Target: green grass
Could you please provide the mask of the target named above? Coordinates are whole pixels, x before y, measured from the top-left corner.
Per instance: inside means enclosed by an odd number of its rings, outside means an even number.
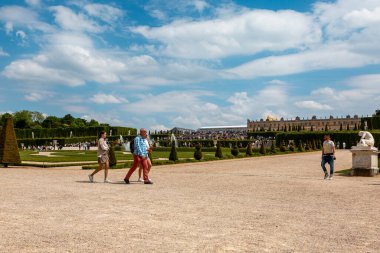
[[[96,151],[88,151],[73,150],[69,151],[51,151],[51,157],[41,155],[45,152],[24,151],[20,151],[21,160],[23,161],[23,165],[27,165],[39,167],[52,167],[76,165],[84,165],[83,169],[86,167],[95,168],[97,162]],[[203,157],[201,161],[196,161],[193,157],[195,148],[180,148],[177,152],[179,160],[174,163],[177,163],[211,161],[212,160],[222,160],[215,157],[215,151],[208,147],[203,153]],[[171,149],[159,148],[157,150],[153,150],[152,154],[153,158],[153,165],[173,164],[174,162],[167,160]],[[115,151],[116,157],[119,163],[113,168],[125,168],[131,166],[132,155],[129,153],[124,153],[121,151]],[[221,159],[234,159],[229,148],[222,148],[223,158]],[[275,154],[270,154],[268,150],[266,155],[278,155],[282,154],[295,153],[290,151],[282,152],[279,151]],[[246,157],[244,149],[240,149],[240,152],[238,158]],[[261,156],[256,148],[253,153],[253,157],[257,156]],[[57,163],[47,165],[41,163]],[[34,164],[31,162],[38,162],[42,164]],[[34,155],[39,153],[40,155]]]

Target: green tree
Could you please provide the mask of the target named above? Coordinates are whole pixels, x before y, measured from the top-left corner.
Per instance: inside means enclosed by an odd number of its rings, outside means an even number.
[[[169,156],[169,160],[173,161],[177,161],[178,159],[177,151],[176,148],[175,143],[173,140],[171,146],[171,151]]]
[[[231,154],[236,157],[237,155],[238,157],[239,151],[239,147],[238,149],[237,143],[235,143],[232,148],[231,150]]]
[[[252,156],[253,154],[252,147],[252,143],[249,143],[247,144],[246,153],[247,156]]]
[[[222,158],[223,158],[223,155],[221,147],[220,142],[217,142],[216,148],[215,157]]]
[[[264,141],[261,142],[260,151],[259,150],[260,154],[266,154],[266,151]]]
[[[41,125],[43,126],[41,127],[48,128],[58,128],[62,127],[61,119],[55,116],[49,116],[45,118]]]
[[[13,122],[13,119],[10,115],[6,120],[6,121],[2,129],[0,137],[0,163],[5,165],[3,166],[8,167],[8,164],[17,164],[21,163],[21,159],[19,153]]]
[[[195,150],[194,154],[194,158],[197,160],[201,160],[203,156],[201,148],[201,145],[199,144],[198,143],[195,147],[196,150]]]
[[[117,163],[117,159],[115,153],[115,146],[113,142],[110,146],[109,153],[109,166],[112,167],[116,165]]]
[[[340,131],[344,130],[343,129],[343,124],[341,122],[340,127]]]
[[[349,131],[350,129],[349,124],[347,124],[347,126],[346,130]]]
[[[356,122],[353,130],[355,131],[359,130],[358,129]]]
[[[276,153],[275,142],[273,139],[271,142],[271,146],[270,151],[272,154]]]
[[[30,111],[26,110],[22,110],[14,113],[14,127],[17,128],[23,129],[26,128],[31,128],[33,124],[33,120],[32,117],[33,113]]]
[[[302,141],[300,140],[298,143],[298,147],[297,148],[299,152],[304,152],[305,151],[304,148]]]

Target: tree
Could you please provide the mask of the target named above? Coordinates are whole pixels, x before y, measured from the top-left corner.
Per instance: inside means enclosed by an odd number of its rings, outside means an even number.
[[[109,151],[109,166],[112,167],[116,165],[117,163],[117,159],[115,153],[115,147],[114,143],[111,143]]]
[[[216,148],[215,157],[222,158],[223,158],[223,155],[221,147],[220,142],[217,142]]]
[[[349,131],[350,129],[349,124],[347,124],[347,126],[346,130]]]
[[[8,164],[17,164],[21,163],[21,159],[19,153],[13,122],[13,119],[10,115],[6,120],[6,121],[2,129],[0,137],[0,163],[4,164],[5,167],[8,167]]]
[[[247,156],[252,156],[253,154],[252,147],[252,143],[249,143],[247,144],[246,153]]]
[[[175,141],[172,141],[171,147],[171,151],[169,156],[169,160],[173,161],[177,161],[178,160],[177,149],[176,151]]]
[[[340,131],[344,130],[343,129],[343,124],[341,122],[340,127]]]
[[[259,150],[260,154],[266,154],[266,149],[265,148],[264,141],[261,142],[260,151]]]
[[[276,153],[275,145],[275,141],[273,139],[271,142],[271,146],[270,151],[272,154]]]
[[[355,131],[359,130],[358,129],[356,122],[353,130]]]
[[[327,123],[325,126],[325,131],[328,131],[329,130],[328,125]]]
[[[298,147],[297,148],[299,152],[304,152],[304,147],[302,142],[301,139],[298,143]]]
[[[201,145],[199,144],[198,143],[195,147],[196,151],[194,153],[194,158],[197,160],[201,160],[203,156],[201,149]]]
[[[238,149],[237,143],[235,143],[232,148],[231,150],[231,154],[236,157],[237,155],[238,157],[239,151],[239,147]]]
[[[31,111],[23,110],[15,113],[14,114],[14,127],[17,128],[23,129],[26,128],[31,128],[32,124],[33,125],[32,115],[33,113]]]
[[[57,128],[62,126],[61,121],[58,117],[54,116],[50,116],[46,117],[42,123],[42,127],[47,128]]]

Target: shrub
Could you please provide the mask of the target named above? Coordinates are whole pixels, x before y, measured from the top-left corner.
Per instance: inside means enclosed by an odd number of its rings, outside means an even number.
[[[252,143],[248,143],[246,150],[246,156],[252,156],[253,154],[252,147]]]
[[[290,145],[289,148],[290,151],[294,152],[295,151],[295,147],[292,145]]]
[[[219,140],[217,143],[217,147],[215,153],[215,157],[222,158],[223,158],[223,155],[221,147]]]
[[[201,148],[201,145],[199,144],[197,144],[195,148],[196,150],[194,153],[194,158],[197,160],[201,160],[203,156]]]
[[[302,141],[299,141],[298,144],[297,148],[299,152],[304,152],[305,151],[304,148]]]
[[[273,140],[271,144],[270,152],[273,154],[276,153],[275,145],[275,141]]]
[[[114,144],[112,144],[110,145],[109,154],[109,166],[112,167],[116,165],[117,163],[117,159],[115,153],[115,149]]]
[[[266,154],[266,149],[265,148],[264,141],[261,142],[260,151],[259,150],[260,154]]]
[[[232,147],[231,152],[231,153],[234,157],[238,156],[239,152],[239,150],[237,146],[237,144],[236,144]]]
[[[176,148],[175,143],[176,142],[172,141],[171,150],[169,157],[169,160],[172,161],[177,161],[178,159],[177,151]]]
[[[21,163],[16,137],[16,136],[13,123],[13,119],[10,115],[6,120],[1,132],[0,139],[0,163],[4,164],[5,167],[8,167],[8,164],[17,164]]]

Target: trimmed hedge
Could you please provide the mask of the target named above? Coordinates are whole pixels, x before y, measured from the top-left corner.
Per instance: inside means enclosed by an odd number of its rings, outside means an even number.
[[[118,127],[100,126],[98,127],[62,128],[51,128],[29,129],[15,129],[17,139],[32,139],[32,131],[34,135],[34,138],[39,139],[45,139],[70,138],[70,132],[72,132],[72,138],[78,137],[82,137],[95,136],[98,138],[100,131],[106,131],[110,136],[110,130],[112,130],[112,135],[107,138],[117,136],[118,138],[121,134],[123,136],[132,135],[136,135],[138,130],[134,128],[124,127]]]

